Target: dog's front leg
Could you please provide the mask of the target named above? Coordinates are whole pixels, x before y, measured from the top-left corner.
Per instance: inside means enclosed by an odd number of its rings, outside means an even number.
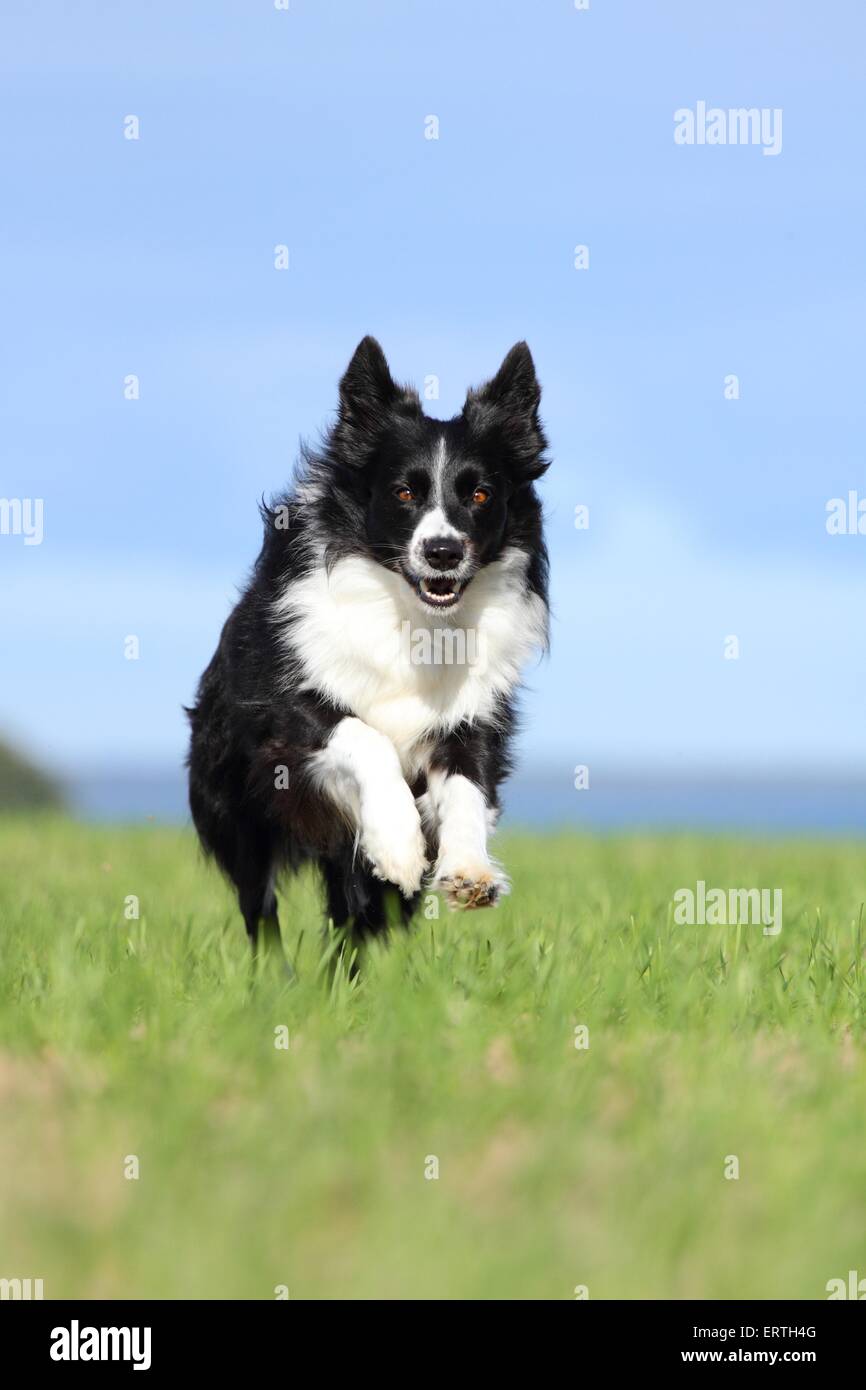
[[[502,868],[488,855],[487,838],[493,819],[483,790],[465,775],[432,772],[428,780],[428,799],[439,829],[439,850],[433,887],[445,895],[450,907],[479,908],[493,905],[502,894],[509,892],[509,881]]]
[[[377,877],[395,885],[409,898],[419,891],[426,867],[425,842],[418,811],[411,791],[403,776],[397,752],[391,740],[358,718],[346,717],[337,724],[315,763],[316,781],[356,829],[361,847]]]

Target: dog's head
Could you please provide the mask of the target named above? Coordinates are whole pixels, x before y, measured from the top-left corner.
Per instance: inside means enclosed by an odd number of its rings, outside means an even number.
[[[453,610],[476,573],[514,544],[530,548],[538,532],[540,507],[532,485],[548,467],[544,457],[546,443],[538,414],[540,390],[529,348],[521,341],[510,350],[493,379],[468,393],[462,414],[446,422],[425,417],[417,393],[394,382],[381,346],[368,336],[359,345],[340,384],[340,412],[330,440],[330,457],[339,469],[340,485],[351,490],[356,517],[363,516],[363,547],[375,560],[402,576],[427,609]]]

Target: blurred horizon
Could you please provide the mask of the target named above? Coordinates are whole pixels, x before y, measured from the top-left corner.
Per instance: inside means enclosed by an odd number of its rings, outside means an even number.
[[[860,773],[799,774],[787,769],[757,774],[752,770],[633,768],[601,766],[581,775],[581,791],[576,790],[574,775],[564,776],[560,767],[519,767],[503,788],[502,827],[573,828],[604,830],[672,829],[749,830],[768,835],[806,832],[866,836],[866,778]],[[184,768],[93,769],[65,779],[64,791],[73,814],[94,822],[155,820],[179,823],[190,822]]]

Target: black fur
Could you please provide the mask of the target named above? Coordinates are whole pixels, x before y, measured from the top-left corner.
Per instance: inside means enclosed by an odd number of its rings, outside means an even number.
[[[189,764],[190,809],[202,843],[235,885],[246,928],[254,944],[260,932],[278,933],[274,880],[278,870],[312,861],[321,868],[330,918],[362,934],[385,925],[385,889],[356,851],[354,833],[325,794],[311,786],[310,759],[323,748],[336,724],[354,711],[334,706],[318,692],[301,690],[290,669],[271,610],[278,597],[322,555],[330,565],[343,556],[361,554],[380,562],[414,586],[417,578],[406,570],[406,550],[428,487],[431,440],[445,432],[454,521],[467,536],[475,572],[512,546],[528,555],[526,584],[547,603],[547,565],[540,504],[533,486],[546,467],[544,436],[538,415],[540,393],[528,347],[516,344],[491,382],[469,394],[462,414],[446,423],[427,419],[415,391],[395,385],[378,342],[365,338],[341,381],[339,417],[317,451],[305,450],[294,489],[263,510],[264,542],[249,583],[224,627],[216,653],[202,677],[189,715],[192,731]],[[488,721],[457,727],[438,740],[430,767],[463,773],[482,788],[490,804],[499,807],[499,787],[508,773],[515,712],[509,697]],[[488,505],[477,507],[471,493],[482,481],[492,489]],[[418,506],[396,499],[396,486],[412,488]],[[276,767],[288,768],[287,787],[275,788]],[[412,789],[417,797],[425,790],[423,774]],[[415,902],[402,902],[406,920]],[[428,844],[428,857],[433,863],[437,845]]]

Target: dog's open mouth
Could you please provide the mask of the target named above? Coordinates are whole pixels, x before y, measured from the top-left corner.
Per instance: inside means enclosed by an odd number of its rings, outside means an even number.
[[[441,610],[454,606],[459,600],[465,586],[462,582],[454,578],[444,577],[421,578],[418,583],[417,590],[421,600],[430,606]]]

